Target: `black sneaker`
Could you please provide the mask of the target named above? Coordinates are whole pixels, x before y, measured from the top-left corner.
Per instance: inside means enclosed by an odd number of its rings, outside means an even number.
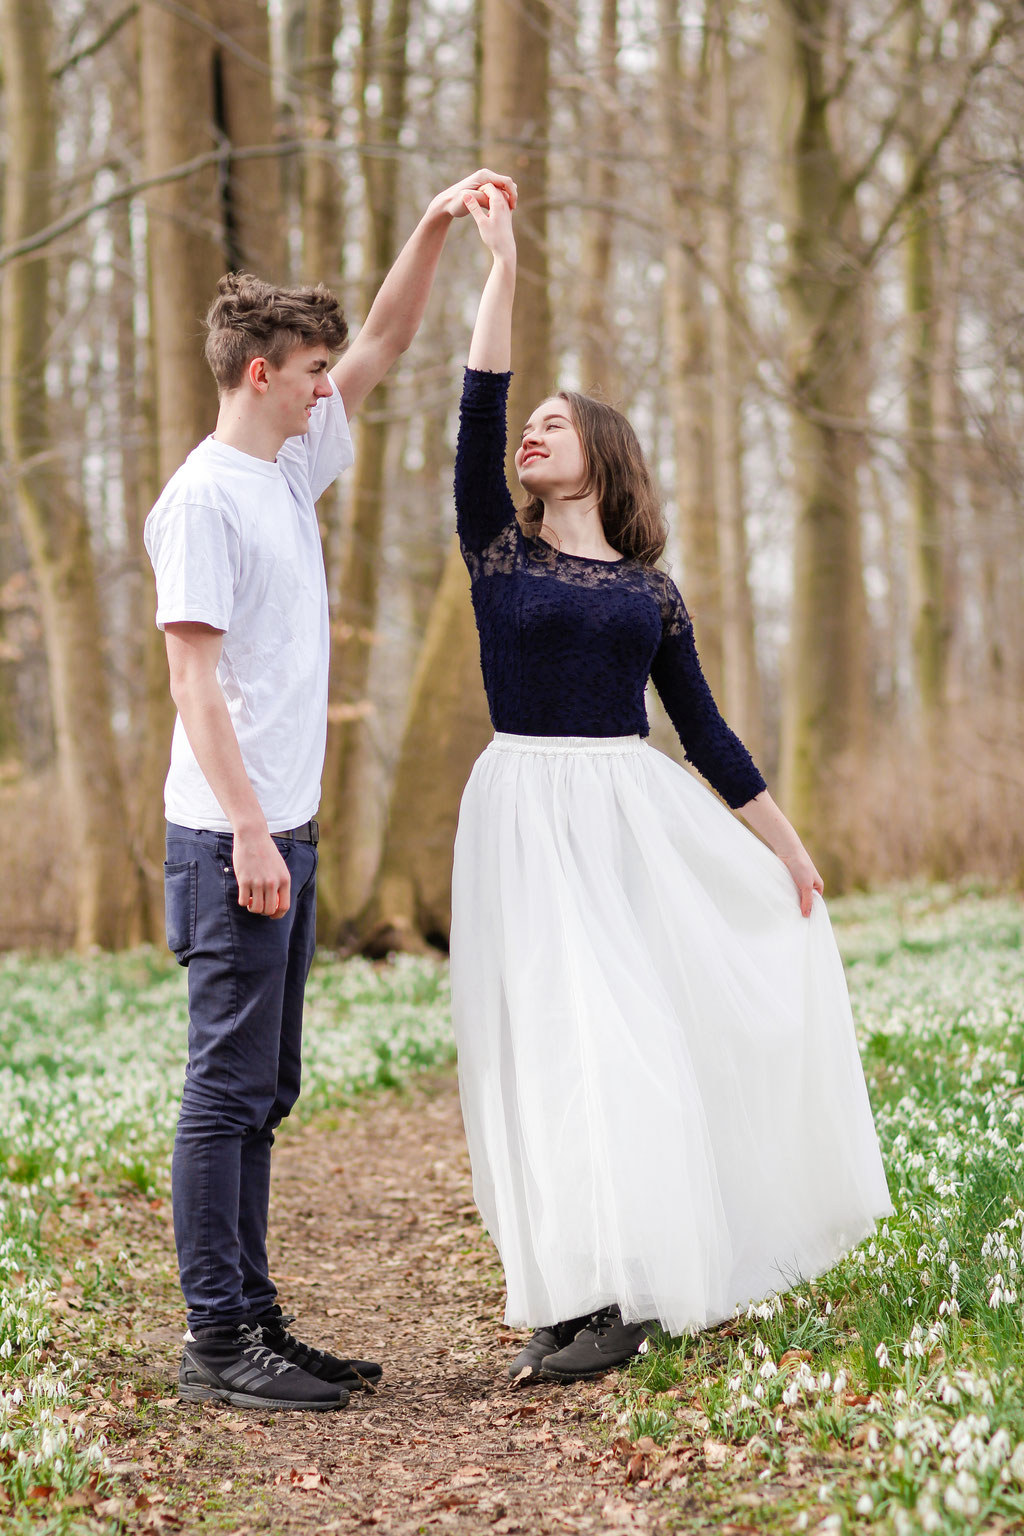
[[[260,1330],[239,1324],[201,1329],[187,1336],[179,1377],[178,1397],[190,1402],[220,1401],[238,1407],[290,1410],[327,1411],[344,1407],[350,1396],[345,1388],[319,1380],[267,1348]]]
[[[562,1381],[573,1381],[599,1375],[623,1364],[641,1352],[652,1324],[641,1323],[631,1324],[623,1323],[618,1305],[597,1311],[571,1342],[556,1353],[549,1355],[544,1359],[540,1372],[541,1378]]]
[[[589,1316],[571,1320],[535,1329],[525,1347],[508,1367],[508,1375],[513,1381],[521,1377],[525,1381],[537,1375],[545,1359],[561,1350],[573,1340],[578,1332],[590,1321]],[[530,1375],[521,1376],[527,1369]]]
[[[383,1372],[380,1363],[366,1360],[341,1358],[298,1341],[288,1330],[288,1325],[295,1320],[292,1315],[284,1314],[278,1305],[252,1321],[261,1332],[264,1343],[276,1354],[318,1380],[342,1387],[350,1392],[375,1387],[381,1379]]]

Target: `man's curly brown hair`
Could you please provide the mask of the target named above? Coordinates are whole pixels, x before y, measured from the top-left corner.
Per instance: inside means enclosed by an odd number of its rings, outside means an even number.
[[[325,286],[277,287],[248,273],[236,272],[223,276],[206,317],[205,355],[221,393],[236,388],[242,381],[248,364],[254,357],[264,357],[272,366],[279,367],[296,347],[323,344],[333,353],[342,350],[349,331],[337,299]]]

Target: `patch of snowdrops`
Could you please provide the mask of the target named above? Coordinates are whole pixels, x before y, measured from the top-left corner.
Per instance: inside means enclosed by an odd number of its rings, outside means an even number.
[[[769,1298],[720,1329],[687,1341],[661,1341],[634,1369],[621,1406],[623,1427],[649,1435],[655,1412],[664,1412],[660,1442],[695,1435],[763,1467],[762,1482],[814,1454],[830,1460],[831,1483],[810,1489],[818,1529],[889,1531],[897,1536],[1024,1527],[1024,908],[1017,900],[932,889],[904,895],[849,898],[832,904],[895,1213],[826,1275],[782,1297]],[[811,1530],[804,1512],[793,1527]]]
[[[0,1488],[19,1504],[32,1494],[59,1499],[105,1474],[103,1438],[90,1439],[69,1411],[82,1392],[87,1363],[55,1347],[50,1326],[62,1276],[45,1238],[61,1208],[86,1184],[115,1190],[128,1183],[148,1194],[165,1194],[169,1183],[169,1157],[186,1054],[187,1024],[186,973],[156,951],[142,950],[125,955],[33,960],[11,954],[0,961]],[[310,979],[305,1020],[304,1091],[298,1113],[309,1114],[370,1089],[394,1086],[422,1068],[451,1059],[453,1052],[445,966],[437,962],[404,957],[383,968],[361,961],[318,960]]]

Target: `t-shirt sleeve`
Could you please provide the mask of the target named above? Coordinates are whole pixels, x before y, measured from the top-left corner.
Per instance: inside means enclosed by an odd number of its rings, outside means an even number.
[[[506,527],[515,522],[515,509],[505,476],[506,420],[507,396],[511,375],[466,368],[460,410],[460,423],[455,466],[455,500],[459,538],[465,555],[480,555]]]
[[[332,394],[319,400],[309,416],[309,428],[306,434],[287,439],[278,453],[278,461],[286,460],[297,467],[307,478],[313,501],[317,500],[339,475],[354,462],[354,449],[343,401],[335,382],[331,378]]]
[[[225,632],[229,627],[239,573],[239,532],[225,512],[210,506],[188,501],[173,501],[153,508],[145,525],[145,543],[154,569],[157,591],[156,624],[162,629],[171,622],[197,622]]]
[[[687,759],[733,809],[741,807],[767,787],[745,746],[723,720],[700,666],[691,621],[676,586],[666,577],[658,576],[663,588],[659,594],[662,617],[662,639],[651,668],[651,679],[682,742]]]

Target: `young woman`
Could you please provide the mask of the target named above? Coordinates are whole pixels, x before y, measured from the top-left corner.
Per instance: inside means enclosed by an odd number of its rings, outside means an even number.
[[[455,856],[451,961],[461,1092],[477,1202],[505,1266],[508,1324],[535,1330],[509,1372],[569,1381],[599,1373],[639,1352],[652,1320],[675,1333],[730,1316],[735,1307],[825,1270],[891,1209],[856,1045],[846,987],[813,863],[743,747],[721,719],[698,665],[690,620],[675,586],[657,566],[666,537],[654,486],[632,428],[614,409],[572,393],[543,400],[526,422],[515,464],[529,502],[518,520],[503,471],[516,251],[507,201],[486,187],[465,197],[492,260],[473,335],[462,403],[456,474],[458,526],[472,587],[494,738],[474,767],[462,804]],[[694,765],[765,842],[759,841],[684,769],[648,746],[643,689],[652,679]]]

